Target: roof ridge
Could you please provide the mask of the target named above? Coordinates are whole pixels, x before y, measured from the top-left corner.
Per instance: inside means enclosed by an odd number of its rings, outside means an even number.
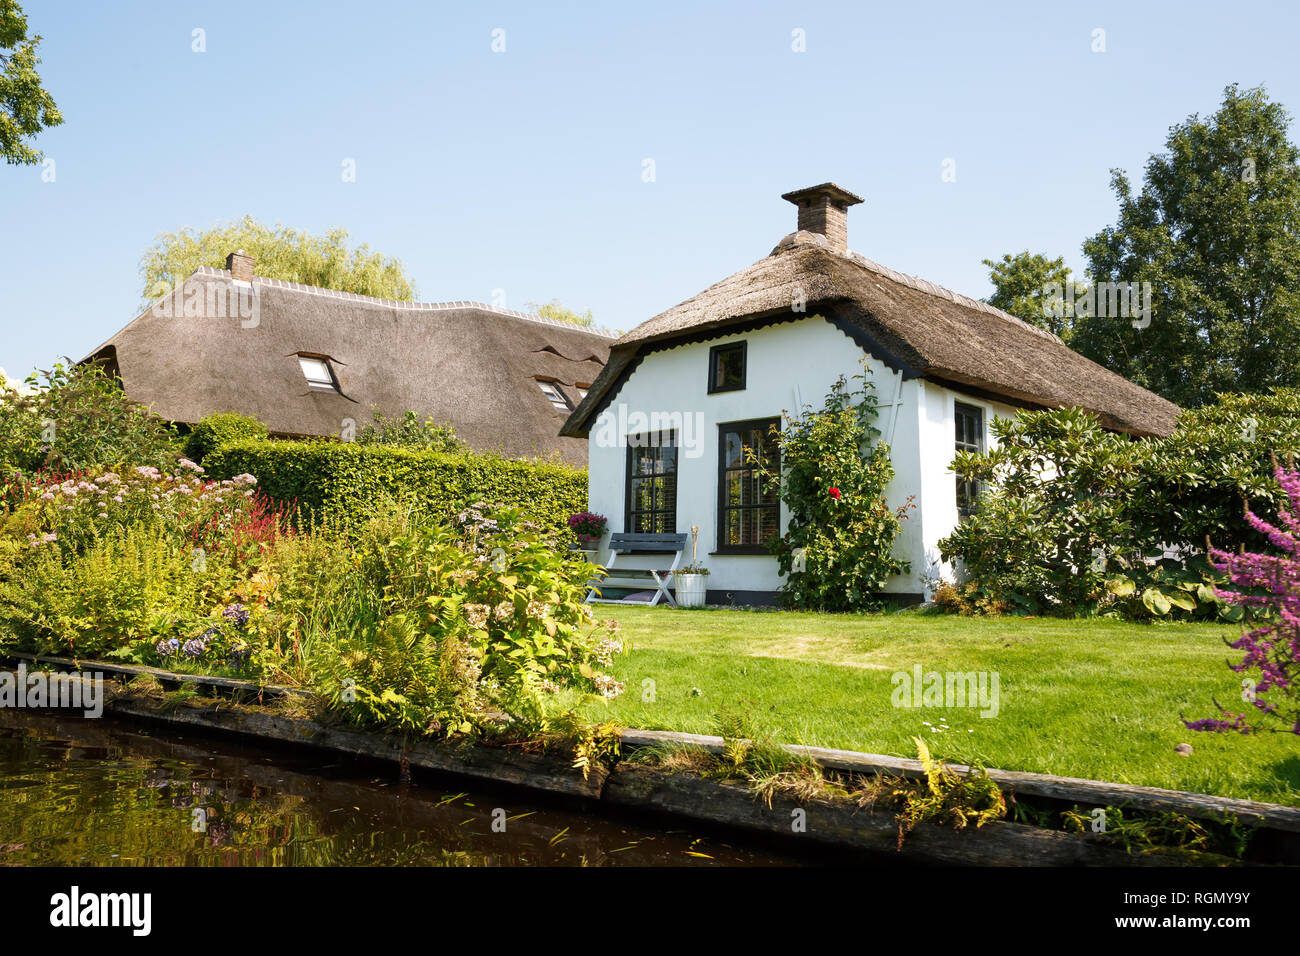
[[[422,311],[439,311],[470,308],[478,309],[509,317],[562,328],[583,331],[602,338],[615,339],[617,334],[520,311],[468,300],[444,302],[423,302],[396,300],[359,294],[255,275],[253,281],[261,285],[352,301],[381,305],[386,307]],[[232,278],[230,270],[199,266],[193,273]]]
[[[971,308],[994,315],[1059,344],[1065,344],[1060,337],[990,304],[943,287],[917,276],[899,272],[852,250],[832,248],[822,235],[805,231],[793,233],[783,239],[770,255],[777,255],[797,248],[802,245],[813,245],[894,281],[921,292],[951,301],[964,307]]]
[[[1022,319],[981,300],[970,297],[916,276],[896,271],[852,250],[844,250],[840,255],[861,266],[921,292],[946,299],[964,307],[976,309],[1001,318],[1057,343],[1064,345],[1063,339],[1053,333],[1038,327]]]

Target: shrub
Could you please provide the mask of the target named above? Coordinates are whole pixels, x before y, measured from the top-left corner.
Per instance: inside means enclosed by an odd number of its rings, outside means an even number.
[[[1266,540],[1240,517],[1247,501],[1262,509],[1277,509],[1285,500],[1270,462],[1300,455],[1300,389],[1277,389],[1262,395],[1221,394],[1213,404],[1182,412],[1173,436],[1140,442],[1148,454],[1142,465],[1142,489],[1132,500],[1137,525],[1148,528],[1150,538],[1204,549],[1208,535],[1214,546],[1227,550],[1264,548]]]
[[[373,413],[373,421],[359,430],[355,437],[356,442],[363,445],[392,445],[448,453],[462,452],[468,450],[466,445],[458,439],[451,425],[439,425],[431,418],[422,419],[412,411],[407,410],[401,418],[385,417],[377,408]]]
[[[233,412],[209,414],[194,425],[186,439],[184,447],[186,457],[198,464],[202,464],[205,457],[216,448],[237,441],[267,438],[268,432],[267,426],[255,417]]]
[[[1001,447],[980,454],[960,453],[952,464],[960,479],[977,481],[983,488],[976,512],[939,544],[945,560],[959,559],[964,576],[982,590],[1030,611],[1067,614],[1112,607],[1136,618],[1191,616],[1241,620],[1245,609],[1216,598],[1213,587],[1222,580],[1202,554],[1210,542],[1226,550],[1263,545],[1265,538],[1238,518],[1246,500],[1275,508],[1283,498],[1281,489],[1266,463],[1275,452],[1284,456],[1300,451],[1300,390],[1279,389],[1267,395],[1221,395],[1214,405],[1181,413],[1176,431],[1167,438],[1136,440],[1105,431],[1094,416],[1076,409],[1022,412],[1014,420],[996,419],[992,427]]]
[[[52,369],[29,377],[27,382],[36,392],[22,396],[14,389],[0,388],[0,480],[9,479],[15,472],[32,473],[42,469],[66,473],[98,465],[134,464],[160,466],[175,461],[179,441],[171,425],[151,415],[148,409],[128,399],[117,383],[96,365],[66,367],[57,363]]]
[[[334,589],[335,612],[311,657],[313,682],[344,720],[430,733],[460,733],[501,727],[501,717],[534,731],[545,727],[548,695],[569,688],[614,697],[623,687],[602,671],[623,648],[610,629],[596,628],[584,599],[590,566],[559,553],[520,517],[518,509],[471,507],[457,514],[451,523],[428,523],[406,517],[394,522],[391,512],[378,515],[356,534],[350,571],[340,589]]]
[[[390,446],[332,442],[295,442],[245,441],[221,447],[210,455],[206,466],[211,474],[228,478],[245,472],[258,476],[259,487],[278,503],[297,503],[304,519],[358,523],[375,514],[376,503],[391,499],[430,517],[447,520],[467,502],[483,501],[520,507],[522,517],[548,532],[565,534],[569,515],[586,507],[586,472],[555,464],[511,460],[477,453],[449,454]]]
[[[39,544],[0,583],[0,630],[6,641],[42,653],[87,656],[101,655],[138,642],[152,643],[163,639],[192,637],[199,617],[232,585],[236,573],[232,563],[211,557],[201,568],[195,565],[190,548],[160,528],[129,527],[115,529],[94,542],[81,554],[70,554],[54,546]]]
[[[876,402],[874,384],[863,374],[861,388],[854,393],[843,376],[832,388],[821,411],[808,406],[798,418],[787,416],[784,429],[773,431],[771,440],[780,453],[780,472],[767,465],[761,465],[762,480],[776,484],[790,514],[788,531],[771,545],[786,581],[783,591],[786,602],[793,607],[832,611],[855,610],[873,606],[889,577],[908,571],[908,564],[895,558],[891,549],[913,500],[894,510],[886,503],[885,490],[893,475],[888,445],[878,441],[880,433],[874,426]]]
[[[984,453],[958,452],[952,466],[959,480],[975,481],[982,490],[975,511],[937,544],[945,561],[961,560],[964,574],[994,597],[1035,612],[1074,613],[1100,600],[1105,593],[1108,552],[1144,555],[1155,543],[1140,537],[1131,518],[1131,500],[1140,487],[1140,456],[1132,441],[1104,430],[1096,417],[1079,409],[1065,408],[994,419],[991,426],[998,445]]]
[[[24,535],[28,541],[50,543],[70,555],[81,552],[116,529],[131,527],[160,527],[190,547],[215,550],[256,545],[281,533],[288,524],[288,516],[255,490],[256,479],[248,473],[220,481],[201,479],[202,467],[191,464],[179,474],[166,474],[151,466],[139,466],[118,472],[95,469],[70,477],[42,476],[24,486],[21,504],[2,526],[6,533]]]

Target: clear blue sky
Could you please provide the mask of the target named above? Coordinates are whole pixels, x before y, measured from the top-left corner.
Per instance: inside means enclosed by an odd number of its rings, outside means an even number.
[[[55,182],[42,182],[40,167],[0,166],[0,364],[16,377],[63,354],[80,358],[132,318],[140,295],[139,257],[158,233],[244,216],[319,232],[334,226],[405,263],[424,300],[489,299],[499,287],[512,307],[557,298],[615,328],[628,328],[766,255],[795,222],[780,193],[831,179],[867,198],[849,214],[849,246],[880,262],[975,296],[991,292],[981,259],[1030,247],[1082,267],[1081,241],[1115,219],[1108,169],[1122,167],[1136,176],[1171,126],[1193,112],[1212,113],[1226,84],[1266,85],[1272,98],[1300,111],[1300,64],[1294,46],[1300,14],[1288,3],[752,3],[489,4],[394,2],[26,2],[31,27],[44,36],[42,72],[66,119],[37,143],[55,163]],[[206,30],[206,53],[191,52],[193,29]],[[341,181],[345,158],[356,160],[357,182]],[[956,160],[956,183],[940,179],[945,158]],[[505,29],[506,52],[491,51],[493,29]],[[794,29],[806,31],[806,53],[791,51]],[[1097,27],[1105,30],[1106,53],[1090,50]],[[655,161],[656,182],[641,181],[645,158]]]

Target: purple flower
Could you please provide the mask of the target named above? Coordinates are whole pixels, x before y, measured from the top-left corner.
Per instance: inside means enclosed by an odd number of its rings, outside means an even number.
[[[248,622],[250,617],[250,612],[241,603],[235,603],[226,607],[222,613],[223,618],[232,623],[237,627],[243,628]]]

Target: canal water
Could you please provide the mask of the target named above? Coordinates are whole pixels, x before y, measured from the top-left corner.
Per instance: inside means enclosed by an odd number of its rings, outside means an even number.
[[[59,865],[106,866],[361,865],[507,866],[516,865],[735,866],[792,864],[797,860],[684,830],[641,823],[630,825],[593,813],[533,803],[516,793],[463,792],[444,782],[422,779],[403,784],[393,766],[307,752],[265,751],[214,736],[181,734],[169,727],[2,710],[0,714],[0,866]]]

